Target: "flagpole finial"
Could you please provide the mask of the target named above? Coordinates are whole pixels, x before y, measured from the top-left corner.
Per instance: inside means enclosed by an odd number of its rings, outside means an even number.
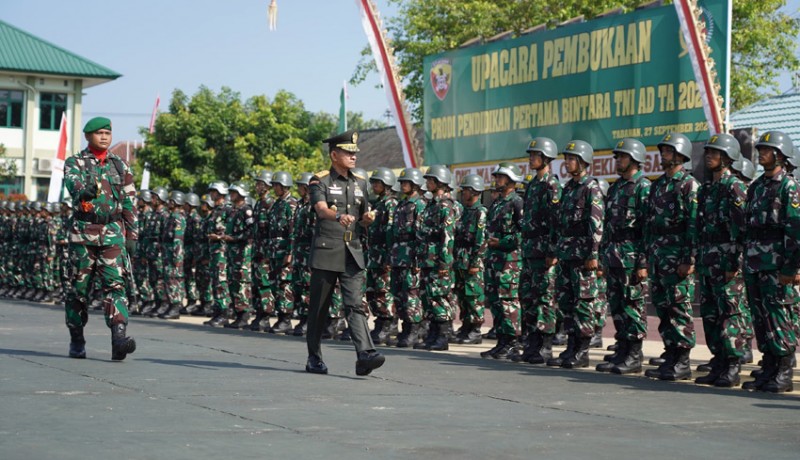
[[[269,28],[271,32],[277,29],[277,20],[278,8],[276,0],[271,0],[271,1],[268,7],[268,16]]]

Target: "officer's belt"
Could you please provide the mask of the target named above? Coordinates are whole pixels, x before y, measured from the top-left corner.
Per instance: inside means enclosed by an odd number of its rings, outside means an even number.
[[[650,233],[655,236],[659,236],[672,235],[685,232],[686,230],[686,223],[682,221],[682,223],[675,225],[663,227],[658,227],[650,229]]]
[[[540,237],[547,236],[549,233],[549,229],[543,228],[535,230],[522,232],[522,234],[523,238],[528,239],[538,238]]]
[[[708,235],[702,235],[701,240],[702,243],[714,244],[729,243],[733,242],[729,231],[725,231],[717,233]]]
[[[768,242],[781,241],[784,237],[784,233],[783,229],[773,228],[750,228],[747,233],[748,239],[753,240],[764,242]]]
[[[642,233],[641,229],[635,228],[623,228],[625,229],[613,230],[610,237],[611,242],[617,243],[631,241],[631,242],[638,241],[642,239]]]
[[[92,213],[80,211],[73,212],[73,217],[78,220],[95,224],[99,224],[106,225],[113,222],[122,221],[122,214],[118,213],[108,216],[99,216],[95,213]]]

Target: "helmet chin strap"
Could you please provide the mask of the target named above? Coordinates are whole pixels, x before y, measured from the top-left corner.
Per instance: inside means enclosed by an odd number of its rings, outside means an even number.
[[[767,167],[768,166],[763,166],[765,171],[773,171],[776,167],[781,166],[783,166],[784,163],[779,155],[775,153],[773,153],[773,157],[774,161],[772,162],[771,166]]]

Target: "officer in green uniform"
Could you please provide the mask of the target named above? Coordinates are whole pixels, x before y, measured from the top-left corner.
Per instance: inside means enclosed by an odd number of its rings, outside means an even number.
[[[355,370],[357,375],[367,375],[373,370],[383,365],[385,357],[376,351],[370,336],[367,321],[367,312],[363,310],[362,299],[365,262],[360,237],[363,227],[372,223],[374,217],[369,213],[366,178],[353,175],[350,170],[356,167],[356,161],[358,134],[352,130],[322,141],[329,144],[329,153],[332,165],[330,170],[318,173],[310,183],[311,202],[318,216],[315,228],[310,264],[312,270],[307,342],[309,356],[305,371],[324,375],[329,371],[322,359],[321,338],[327,317],[335,284],[339,281],[342,293],[345,313],[357,355]]]
[[[698,182],[690,174],[689,167],[691,163],[692,145],[687,137],[679,133],[668,133],[658,145],[664,174],[651,185],[645,224],[645,243],[648,251],[651,297],[660,321],[658,329],[666,350],[658,369],[650,369],[645,372],[646,376],[663,380],[683,380],[691,377],[689,353],[696,344],[691,302],[694,296],[695,247],[697,236],[696,225]],[[658,362],[651,359],[651,364]]]
[[[127,300],[122,272],[124,249],[134,253],[137,239],[137,222],[134,204],[135,192],[131,171],[121,158],[108,151],[112,140],[111,122],[108,118],[97,117],[88,121],[83,130],[89,145],[86,149],[67,159],[64,166],[66,187],[73,199],[75,211],[70,237],[70,251],[74,258],[73,287],[66,301],[66,323],[71,335],[69,356],[75,358],[86,358],[83,330],[88,319],[87,308],[87,295],[92,275],[99,277],[105,297],[104,304],[105,321],[112,333],[112,360],[122,360],[136,349],[136,342],[125,334],[128,321]]]
[[[794,149],[791,139],[784,132],[770,131],[762,135],[756,144],[759,164],[764,167],[764,174],[753,182],[748,190],[745,216],[747,227],[745,242],[744,269],[748,300],[752,315],[755,334],[759,350],[763,353],[762,368],[756,375],[756,380],[743,383],[743,389],[776,392],[793,391],[793,373],[792,366],[797,340],[792,322],[792,307],[800,297],[800,197],[797,182],[789,176],[784,167]]]

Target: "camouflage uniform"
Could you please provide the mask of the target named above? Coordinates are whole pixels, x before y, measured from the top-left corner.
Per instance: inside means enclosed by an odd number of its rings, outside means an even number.
[[[257,200],[254,207],[254,223],[253,260],[253,288],[255,295],[255,305],[257,316],[253,324],[254,329],[259,329],[258,323],[263,319],[265,313],[271,313],[274,309],[274,299],[270,277],[270,253],[269,244],[270,212],[275,200],[267,193]]]
[[[197,248],[197,264],[195,272],[199,299],[201,303],[203,313],[208,314],[213,310],[214,299],[212,287],[210,264],[210,242],[206,236],[211,232],[212,222],[211,218],[212,212],[210,209],[208,214],[201,217],[198,230],[197,239],[195,244]]]
[[[253,210],[244,200],[239,206],[235,208],[227,223],[225,234],[233,239],[227,243],[228,268],[230,283],[230,289],[234,308],[237,313],[248,312],[250,308],[252,281],[252,244],[254,220]]]
[[[155,301],[153,290],[149,280],[148,247],[152,244],[151,237],[149,233],[152,229],[150,220],[153,218],[153,211],[148,205],[139,215],[139,225],[141,229],[140,236],[140,243],[137,247],[136,253],[132,255],[134,268],[134,275],[139,293],[139,299],[144,306],[148,306]]]
[[[402,335],[399,339],[406,337],[416,328],[422,320],[422,310],[420,298],[420,286],[416,252],[418,248],[418,235],[421,224],[421,216],[426,204],[418,195],[405,197],[399,201],[395,211],[391,233],[392,246],[390,256],[390,261],[392,268],[391,285],[398,317],[404,322]],[[403,341],[399,340],[398,345],[404,345]]]
[[[368,242],[367,248],[366,295],[371,313],[379,320],[392,320],[395,315],[395,309],[394,296],[391,290],[391,272],[390,263],[391,241],[391,231],[393,224],[394,215],[398,202],[395,198],[387,193],[375,202],[372,209],[375,214],[375,220],[367,229]]]
[[[163,241],[162,236],[165,224],[169,216],[166,206],[162,204],[153,210],[146,224],[145,233],[147,237],[144,243],[148,269],[148,281],[153,293],[152,298],[156,306],[160,308],[168,301],[166,290]]]
[[[163,258],[164,276],[164,282],[167,302],[170,310],[174,310],[173,314],[177,314],[183,303],[185,293],[184,286],[184,266],[185,252],[184,241],[186,226],[186,219],[181,209],[173,209],[166,214],[161,235],[161,245]],[[166,308],[159,313],[166,314]]]
[[[227,243],[221,240],[213,241],[209,239],[209,263],[211,278],[212,291],[214,299],[214,307],[217,314],[227,311],[230,300],[230,295],[228,282],[227,253]],[[228,221],[232,212],[232,207],[228,202],[217,203],[210,214],[209,225],[206,234],[225,235]]]
[[[554,295],[557,266],[547,267],[545,258],[555,258],[556,253],[558,212],[562,198],[562,188],[556,176],[552,172],[548,172],[541,177],[533,176],[526,186],[524,198],[524,213],[521,224],[522,234],[522,250],[523,260],[520,281],[520,297],[525,323],[533,332],[538,330],[542,335],[553,335],[556,331],[556,309],[554,305]]]
[[[447,196],[435,196],[424,210],[421,216],[422,221],[418,235],[420,241],[417,253],[417,266],[421,268],[421,283],[425,288],[423,299],[423,305],[425,316],[432,321],[439,322],[452,321],[455,308],[450,303],[450,294],[453,288],[453,280],[452,271],[455,222],[455,205],[452,199]],[[447,275],[443,276],[439,273],[443,270],[447,270]]]
[[[651,185],[645,230],[645,244],[649,251],[651,297],[660,321],[658,329],[666,348],[692,349],[695,345],[695,335],[692,317],[692,301],[694,297],[694,275],[681,279],[677,272],[680,264],[693,265],[695,261],[693,255],[697,237],[696,224],[698,183],[686,170],[680,170],[671,178],[664,174]]]
[[[515,337],[519,336],[521,331],[520,319],[519,284],[521,265],[521,223],[523,212],[523,200],[517,193],[513,192],[505,196],[500,196],[492,205],[488,213],[487,221],[487,238],[499,238],[499,244],[496,248],[489,247],[487,252],[486,275],[486,297],[493,316],[498,319],[496,323],[498,336]]]
[[[185,258],[184,261],[184,287],[188,305],[193,305],[199,300],[200,296],[197,280],[199,275],[198,266],[201,255],[201,246],[205,241],[205,237],[202,233],[202,220],[196,208],[191,208],[186,217],[186,229],[184,239]]]
[[[285,196],[277,198],[270,210],[268,216],[269,225],[268,229],[269,247],[270,285],[274,301],[274,309],[280,318],[288,318],[292,313],[294,300],[292,290],[292,264],[285,264],[286,257],[292,255],[292,241],[291,237],[294,227],[294,218],[296,209],[298,205],[296,199],[287,193]]]
[[[295,212],[292,239],[293,243],[292,250],[292,287],[294,302],[294,308],[303,323],[307,319],[309,303],[311,271],[308,265],[314,228],[316,224],[316,213],[307,197],[299,203]]]
[[[487,217],[488,211],[478,200],[473,206],[465,207],[461,217],[457,222],[455,232],[454,255],[453,267],[455,274],[455,290],[460,319],[469,328],[480,328],[484,321],[484,306],[485,302],[484,285],[484,260],[487,251],[486,234]],[[471,268],[479,269],[477,273],[473,274],[468,273]]]

